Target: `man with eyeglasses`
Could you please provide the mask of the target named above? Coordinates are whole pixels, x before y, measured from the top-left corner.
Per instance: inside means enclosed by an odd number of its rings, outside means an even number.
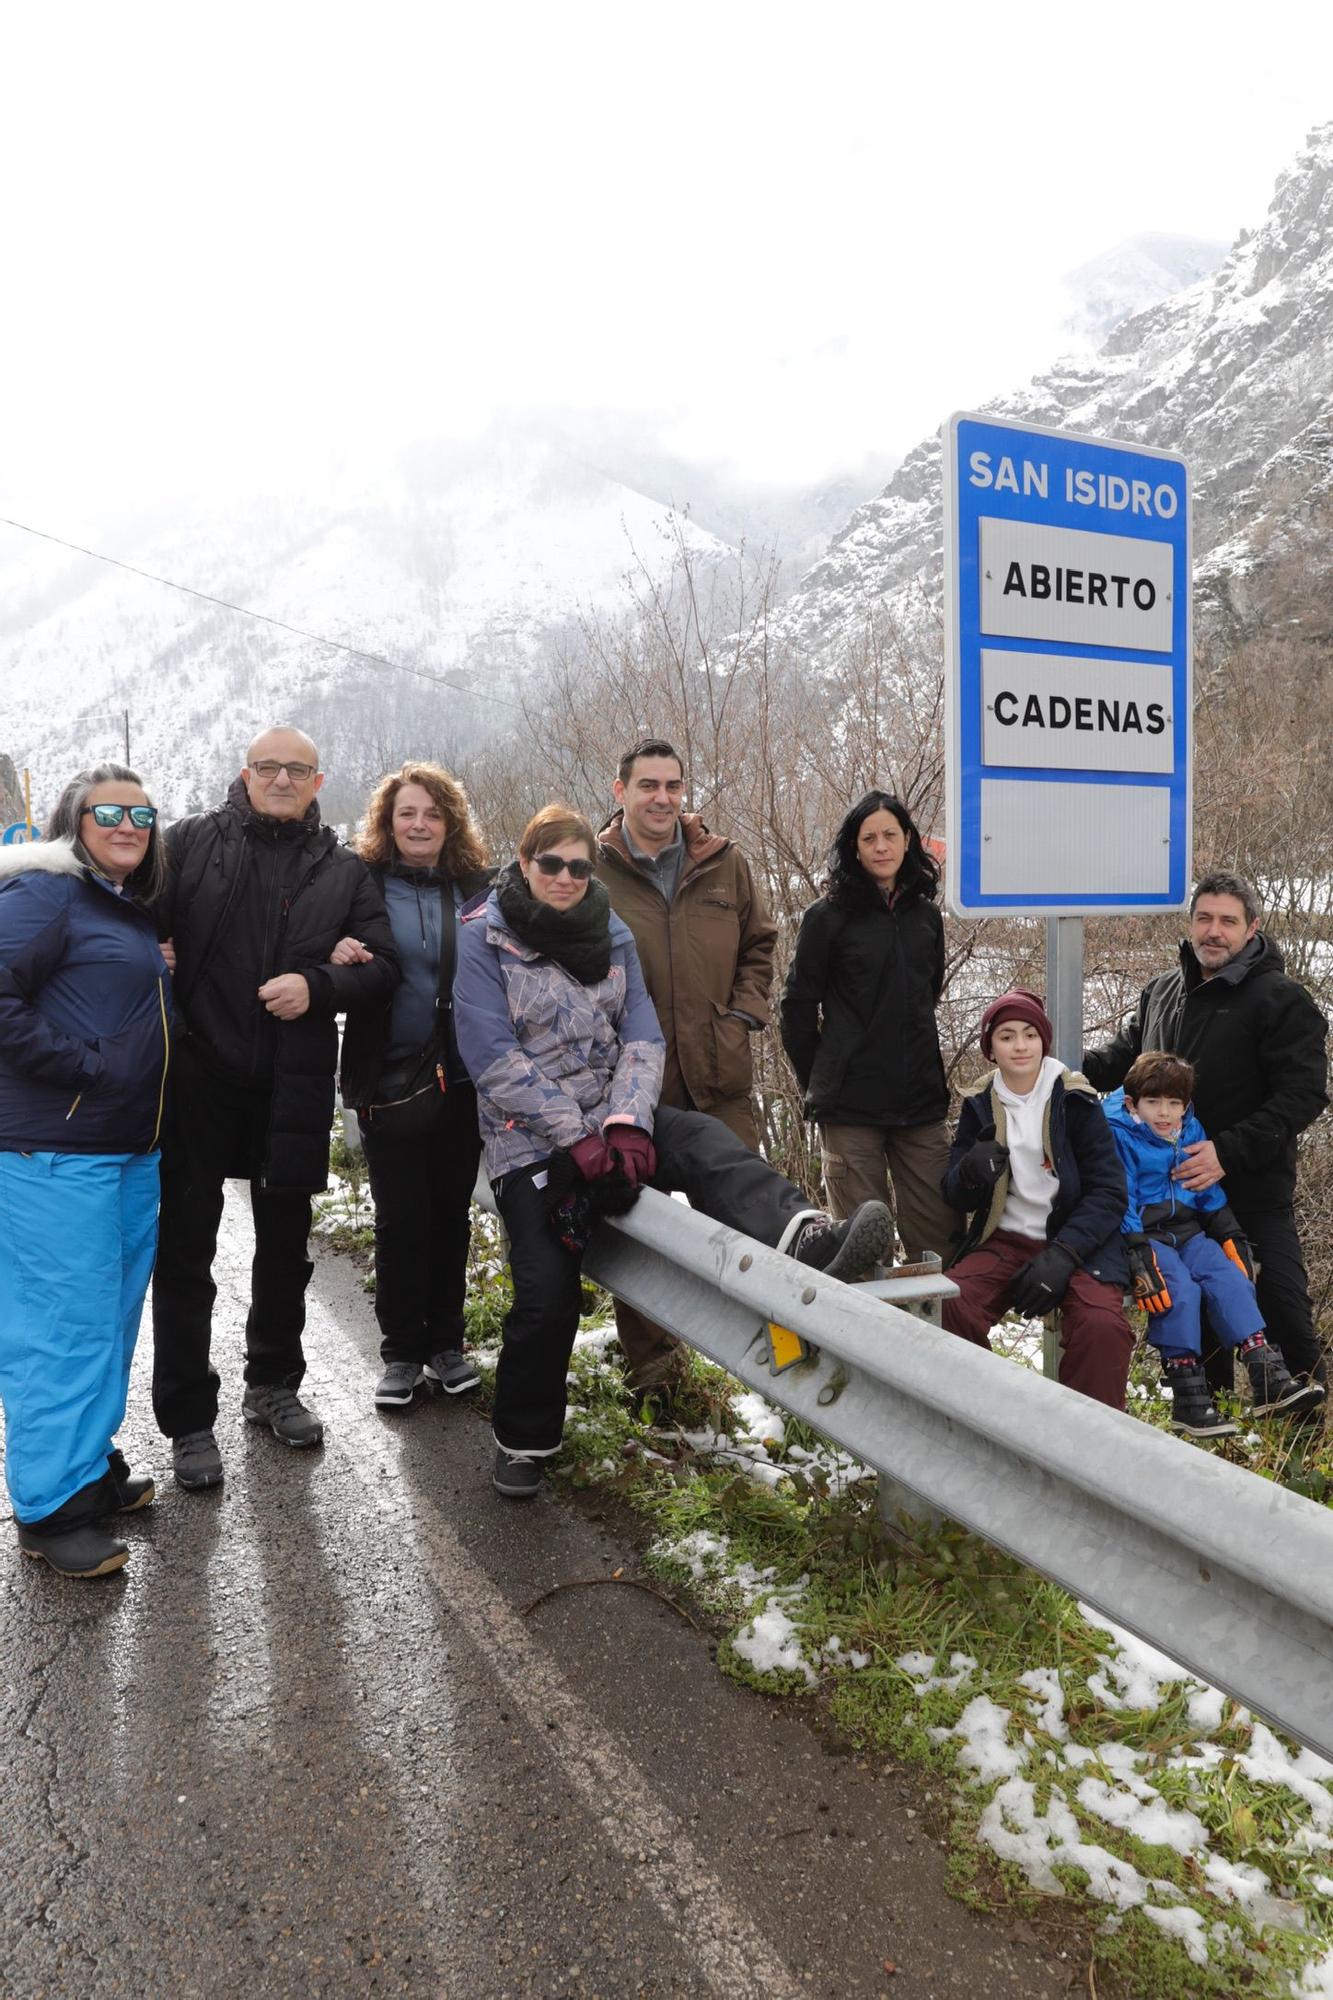
[[[667,1044],[661,1104],[716,1116],[754,1152],[759,1148],[753,1107],[750,1037],[768,1024],[776,929],[745,856],[733,841],[709,831],[699,814],[684,812],[683,762],[674,747],[664,739],[644,738],[623,753],[613,788],[616,810],[600,831],[598,870],[614,910],[632,931],[646,984]],[[616,1302],[617,1328],[631,1387],[641,1391],[669,1388],[680,1364],[674,1337],[630,1306]]]
[[[382,898],[365,865],[322,824],[316,797],[323,781],[314,744],[300,730],[280,725],[258,735],[223,807],[178,821],[165,836],[170,876],[160,920],[176,956],[175,999],[186,1028],[174,1061],[171,1107],[163,1137],[160,1239],[153,1289],[155,1418],[172,1443],[175,1478],[187,1490],[219,1485],[224,1468],[215,1435],[219,1378],[209,1359],[215,1290],[211,1272],[227,1177],[248,1180],[255,1234],[242,1415],[293,1447],[320,1444],[323,1424],[299,1399],[312,1194],[326,1186],[338,1045],[335,1015],[346,1010],[381,1006],[400,978],[400,965]],[[369,956],[355,964],[329,963],[334,946],[347,936],[359,940]]]

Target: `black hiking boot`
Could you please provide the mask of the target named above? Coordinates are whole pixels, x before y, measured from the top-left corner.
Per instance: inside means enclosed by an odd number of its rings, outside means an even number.
[[[224,1477],[223,1463],[213,1430],[209,1428],[180,1435],[172,1439],[172,1459],[174,1476],[178,1485],[188,1491],[202,1491],[221,1484]]]
[[[1214,1405],[1202,1362],[1196,1362],[1186,1366],[1166,1366],[1162,1374],[1163,1385],[1171,1390],[1173,1406],[1171,1428],[1190,1436],[1203,1438],[1236,1436],[1239,1432],[1239,1426],[1221,1416]]]
[[[462,1351],[457,1349],[442,1349],[433,1354],[425,1365],[424,1373],[427,1386],[438,1389],[451,1396],[462,1394],[479,1386],[481,1378],[476,1365],[467,1359]]]
[[[869,1275],[891,1252],[895,1237],[892,1215],[884,1203],[871,1200],[860,1205],[849,1219],[838,1224],[827,1216],[814,1217],[803,1224],[787,1251],[796,1261],[848,1283]]]
[[[136,1511],[150,1505],[155,1497],[155,1484],[151,1477],[133,1475],[123,1454],[119,1449],[114,1449],[108,1456],[109,1476],[116,1498],[115,1512]]]
[[[270,1429],[275,1437],[292,1447],[303,1448],[321,1445],[324,1435],[322,1421],[300,1401],[295,1391],[285,1384],[248,1385],[242,1399],[242,1415],[247,1422]]]
[[[1308,1380],[1298,1381],[1293,1379],[1279,1351],[1266,1343],[1243,1356],[1252,1391],[1253,1413],[1256,1417],[1275,1415],[1294,1416],[1313,1409],[1324,1401],[1325,1392],[1321,1384]]]

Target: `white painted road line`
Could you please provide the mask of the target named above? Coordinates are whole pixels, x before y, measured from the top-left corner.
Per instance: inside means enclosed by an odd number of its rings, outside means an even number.
[[[525,1624],[433,1507],[418,1513],[398,1482],[393,1442],[369,1412],[374,1375],[357,1357],[354,1373],[365,1380],[355,1393],[347,1384],[349,1344],[316,1296],[309,1295],[305,1342],[312,1402],[328,1425],[325,1447],[354,1472],[384,1525],[414,1537],[432,1557],[432,1583],[538,1741],[556,1756],[566,1782],[604,1831],[616,1857],[633,1860],[665,1923],[720,2000],[748,2000],[761,1991],[768,2000],[795,2000],[804,1990],[741,1908],[735,1906],[673,1812],[656,1796],[638,1766],[574,1692]]]

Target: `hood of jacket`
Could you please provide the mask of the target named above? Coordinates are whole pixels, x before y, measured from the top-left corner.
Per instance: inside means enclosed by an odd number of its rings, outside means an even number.
[[[1285,972],[1285,963],[1281,950],[1274,941],[1259,930],[1232,960],[1206,980],[1203,970],[1188,939],[1182,939],[1179,946],[1179,957],[1185,993],[1191,994],[1204,984],[1238,985],[1252,976],[1261,977]]]
[[[727,837],[712,833],[706,826],[700,814],[682,813],[680,817],[681,833],[685,848],[683,874],[696,868],[731,845]],[[631,869],[637,865],[624,834],[624,808],[618,808],[608,819],[598,833],[599,843],[612,851]]]
[[[0,847],[0,880],[31,872],[77,875],[85,873],[85,865],[75,852],[72,839],[31,842]]]

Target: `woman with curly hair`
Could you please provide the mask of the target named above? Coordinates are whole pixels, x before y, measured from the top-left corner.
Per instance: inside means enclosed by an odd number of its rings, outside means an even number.
[[[949,1159],[948,1094],[934,1016],[944,982],[944,930],[937,902],[939,870],[903,802],[877,788],[861,798],[845,815],[830,849],[823,896],[805,912],[779,1012],[783,1043],[805,1097],[806,1115],[818,1123],[829,1204],[834,1216],[848,1216],[862,1200],[886,1197],[891,1178],[898,1232],[909,1261],[933,1250],[948,1258],[959,1224],[940,1190]]]
[[[357,1113],[375,1206],[376,1308],[384,1367],[375,1392],[376,1406],[406,1408],[424,1376],[452,1396],[477,1387],[478,1373],[464,1355],[463,1316],[472,1193],[480,1155],[476,1094],[459,1059],[452,1021],[458,913],[489,888],[494,873],[461,784],[437,764],[412,761],[381,780],[370,797],[354,845],[382,890],[403,968],[403,980],[382,1010],[349,1014],[342,1045],[342,1097]],[[344,938],[333,957],[354,963],[362,947]]]

